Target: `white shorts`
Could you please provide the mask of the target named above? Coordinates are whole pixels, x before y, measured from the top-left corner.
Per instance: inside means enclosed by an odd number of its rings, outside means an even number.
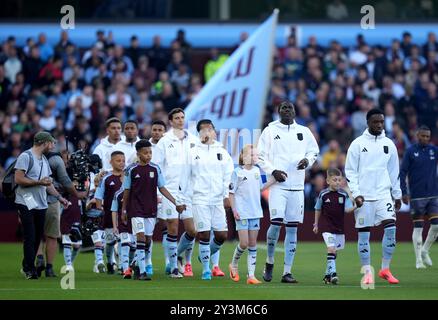
[[[340,250],[344,249],[345,243],[345,235],[343,234],[334,234],[327,232],[323,232],[322,235],[327,247],[334,247],[337,249],[335,250]]]
[[[269,202],[270,220],[281,218],[284,223],[293,222],[297,222],[302,223],[304,216],[304,191],[292,191],[275,188],[270,190],[269,197]]]
[[[235,220],[236,225],[236,229],[237,231],[244,230],[254,231],[255,230],[260,230],[260,218],[253,218],[251,219],[247,219]]]
[[[106,235],[104,230],[95,230],[97,231],[93,232],[92,237],[91,236],[94,245],[95,244],[98,242],[102,242],[100,243],[105,244],[106,242]]]
[[[122,244],[126,244],[126,243],[128,244],[132,243],[133,238],[132,234],[125,232],[124,233],[120,233],[119,236],[121,243]]]
[[[107,243],[110,243],[114,241],[117,241],[117,237],[115,235],[113,231],[113,228],[106,228],[105,231],[105,239]]]
[[[72,242],[69,235],[62,235],[62,244],[79,245],[79,246],[82,245],[82,240],[76,242]]]
[[[166,220],[166,218],[163,212],[162,207],[162,203],[160,203],[162,202],[158,203],[157,210],[157,218],[159,219]]]
[[[162,209],[161,207],[162,212],[160,218],[164,220],[171,219],[177,219],[184,220],[189,218],[193,218],[192,208],[190,204],[185,203],[187,208],[183,213],[179,214],[174,204],[171,203],[167,198],[163,197],[162,198]]]
[[[380,225],[383,220],[396,220],[396,214],[394,210],[394,205],[392,199],[382,199],[384,200],[369,201],[365,201],[361,207],[355,210],[355,228],[371,227]]]
[[[195,228],[197,232],[212,231],[228,231],[227,225],[226,214],[223,205],[193,205],[192,207],[193,217]]]
[[[135,218],[131,218],[132,230],[134,235],[136,235],[139,233],[143,233],[147,236],[152,236],[153,234],[154,229],[156,221],[156,218],[149,218],[133,217]]]

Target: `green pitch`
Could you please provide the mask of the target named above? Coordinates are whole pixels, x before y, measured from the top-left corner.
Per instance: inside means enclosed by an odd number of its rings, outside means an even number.
[[[154,273],[152,281],[123,280],[119,275],[96,274],[92,272],[94,257],[93,253],[80,253],[75,262],[75,290],[62,290],[60,284],[61,277],[60,268],[63,263],[62,255],[58,255],[55,265],[58,278],[48,278],[43,277],[38,280],[27,280],[19,273],[22,250],[21,244],[0,244],[0,299],[164,299],[168,300],[179,299],[210,299],[214,300],[227,299],[387,299],[438,299],[438,249],[435,244],[430,255],[437,266],[424,270],[416,270],[412,243],[398,243],[392,266],[392,272],[400,281],[400,285],[390,285],[384,280],[376,278],[375,290],[365,290],[360,287],[360,271],[359,260],[356,250],[357,243],[347,243],[346,248],[338,254],[337,265],[340,284],[336,286],[323,284],[322,279],[325,269],[325,248],[323,243],[298,243],[293,273],[299,283],[293,285],[280,283],[283,261],[282,242],[276,254],[276,262],[273,281],[256,286],[246,285],[246,255],[241,259],[240,270],[241,281],[237,284],[230,280],[228,274],[228,265],[231,258],[235,243],[227,242],[221,252],[221,267],[226,274],[224,278],[214,278],[210,281],[200,281],[201,266],[197,259],[193,259],[194,278],[171,279],[164,275],[163,256],[161,243],[156,242],[153,249]],[[266,252],[265,243],[260,243],[256,275],[261,281]],[[372,261],[377,273],[380,263],[381,247],[380,243],[372,243]],[[197,244],[194,253],[199,253]]]

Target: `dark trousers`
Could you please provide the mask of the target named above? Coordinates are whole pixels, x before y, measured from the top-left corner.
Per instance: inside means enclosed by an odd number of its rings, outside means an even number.
[[[35,209],[31,210],[28,210],[27,207],[19,204],[16,204],[21,222],[22,226],[23,234],[23,248],[24,258],[22,264],[24,272],[31,271],[35,271],[35,260],[37,251],[44,232],[44,225],[46,209],[40,210]]]

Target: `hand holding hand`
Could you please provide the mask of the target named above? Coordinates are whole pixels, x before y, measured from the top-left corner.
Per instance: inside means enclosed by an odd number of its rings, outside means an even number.
[[[223,203],[225,209],[227,209],[231,208],[231,206],[229,198],[224,198]]]
[[[301,160],[300,161],[297,166],[298,171],[299,170],[306,169],[309,164],[309,163],[308,159],[305,158]]]
[[[176,208],[177,212],[180,214],[186,210],[186,205],[184,204],[180,205],[177,205]]]
[[[395,202],[395,212],[398,212],[400,210],[401,206],[401,201],[400,199],[396,199]]]
[[[354,199],[356,204],[357,208],[359,208],[363,205],[364,201],[364,197],[363,196],[359,196]]]
[[[272,175],[275,179],[278,182],[282,182],[286,181],[287,175],[287,173],[283,171],[279,170],[274,170],[272,173]]]
[[[62,197],[61,198],[60,196],[59,201],[65,210],[66,209],[73,203],[70,202],[66,199]]]
[[[122,221],[125,225],[127,225],[127,221],[128,219],[126,210],[123,210],[122,213],[121,217]]]
[[[41,179],[38,181],[39,185],[46,186],[50,186],[52,183],[52,179],[50,177],[46,177],[42,179]]]

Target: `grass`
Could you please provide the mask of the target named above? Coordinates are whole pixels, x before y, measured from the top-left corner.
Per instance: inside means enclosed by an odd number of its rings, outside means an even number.
[[[121,299],[134,300],[138,299],[179,300],[195,299],[206,300],[239,299],[255,300],[276,299],[320,299],[324,300],[367,299],[389,300],[394,299],[438,299],[438,274],[436,266],[423,270],[416,270],[412,243],[398,243],[391,269],[393,273],[400,281],[400,285],[390,285],[384,280],[376,278],[375,290],[363,290],[360,286],[361,275],[358,255],[356,249],[356,243],[346,243],[346,249],[339,253],[337,261],[337,269],[341,284],[336,286],[323,284],[322,279],[325,269],[325,248],[323,243],[298,243],[297,254],[292,272],[300,283],[292,285],[280,283],[283,261],[282,242],[277,249],[273,281],[256,286],[246,285],[246,254],[242,257],[240,267],[241,282],[237,283],[230,281],[227,267],[236,243],[227,242],[221,250],[221,267],[227,275],[223,278],[214,278],[210,281],[200,280],[201,266],[197,259],[193,258],[194,278],[170,279],[164,274],[163,251],[160,243],[155,243],[153,250],[154,273],[152,281],[144,282],[123,279],[117,275],[96,274],[92,272],[94,257],[93,253],[80,253],[75,262],[75,290],[63,290],[60,286],[61,275],[60,270],[64,260],[61,254],[57,256],[55,264],[58,278],[42,278],[38,280],[26,280],[19,272],[22,253],[22,244],[0,244],[0,299],[85,299]],[[260,243],[259,247],[256,275],[261,281],[266,252],[265,243]],[[378,272],[380,262],[381,248],[380,243],[372,243],[372,262]],[[438,265],[438,250],[432,247],[431,257]],[[194,252],[198,254],[197,244]]]

